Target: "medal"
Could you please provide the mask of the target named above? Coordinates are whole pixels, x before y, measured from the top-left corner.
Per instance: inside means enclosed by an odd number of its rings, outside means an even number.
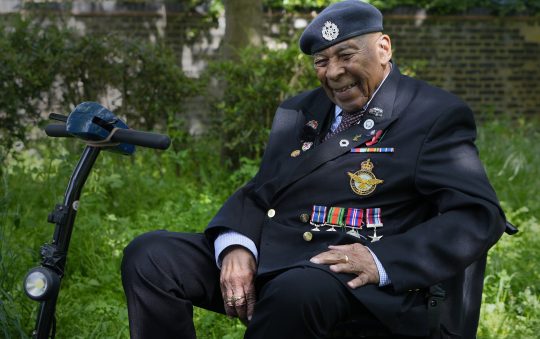
[[[357,230],[362,228],[362,222],[364,211],[361,209],[352,208],[348,208],[347,211],[346,217],[346,221],[345,223],[347,227],[351,228],[352,229],[347,232],[347,234],[357,237],[361,237]]]
[[[363,196],[368,195],[373,192],[378,184],[382,184],[384,181],[376,178],[372,171],[374,166],[369,158],[361,163],[361,169],[355,172],[356,173],[347,172],[350,178],[350,185],[354,193]]]
[[[310,224],[316,227],[311,230],[314,231],[320,231],[319,226],[320,226],[324,225],[326,217],[327,212],[327,208],[326,206],[322,206],[314,205],[313,207]]]
[[[380,215],[381,215],[381,209],[379,208],[369,208],[371,209],[366,209],[366,226],[367,228],[371,228],[375,229],[373,235],[367,236],[372,239],[371,242],[375,242],[380,240],[383,236],[382,235],[378,236],[376,231],[378,227],[382,227],[383,225]]]
[[[334,227],[339,226],[337,227],[341,227],[344,226],[343,217],[344,219],[345,212],[345,208],[337,207],[331,207],[328,214],[326,224],[324,225],[330,226],[332,227],[326,231],[336,231]]]

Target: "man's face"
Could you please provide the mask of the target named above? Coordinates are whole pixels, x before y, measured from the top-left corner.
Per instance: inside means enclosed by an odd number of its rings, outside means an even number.
[[[354,112],[362,109],[390,69],[389,62],[391,58],[391,46],[389,37],[380,33],[372,33],[346,40],[314,54],[314,66],[319,80],[330,100],[347,112]]]

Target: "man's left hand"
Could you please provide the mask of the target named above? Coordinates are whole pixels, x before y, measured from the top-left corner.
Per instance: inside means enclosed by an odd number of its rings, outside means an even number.
[[[323,252],[311,258],[310,261],[317,264],[322,264],[329,265],[330,270],[337,273],[351,273],[358,276],[347,283],[350,287],[354,289],[370,283],[375,284],[379,284],[380,279],[377,267],[373,258],[369,250],[364,246],[358,243],[335,246],[329,246],[329,251]]]

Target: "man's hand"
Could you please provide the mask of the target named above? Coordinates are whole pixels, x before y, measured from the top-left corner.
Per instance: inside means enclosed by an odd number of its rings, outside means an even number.
[[[241,246],[231,246],[225,250],[222,262],[220,281],[222,296],[224,301],[225,311],[228,316],[238,316],[242,322],[246,323],[251,320],[256,300],[256,294],[254,286],[254,277],[256,270],[256,263],[254,257],[248,250]]]
[[[370,283],[379,284],[380,279],[377,267],[371,254],[366,247],[358,243],[335,246],[329,246],[329,251],[323,252],[311,258],[310,261],[314,263],[321,264],[330,265],[330,269],[334,272],[339,273],[349,273],[356,274],[357,277],[348,282],[349,287],[354,289]]]

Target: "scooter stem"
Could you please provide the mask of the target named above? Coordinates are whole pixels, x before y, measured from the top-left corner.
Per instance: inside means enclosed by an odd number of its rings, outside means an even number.
[[[55,209],[49,216],[48,221],[56,224],[52,242],[51,244],[45,244],[41,249],[42,260],[41,265],[50,269],[61,278],[63,277],[70,240],[77,211],[80,194],[90,172],[100,152],[100,148],[90,146],[86,146],[81,157],[74,170],[71,176],[65,193],[64,200],[62,205],[56,205]],[[36,327],[32,335],[35,339],[44,339],[49,338],[54,318],[55,308],[60,287],[58,283],[49,300],[41,301],[36,321]]]

